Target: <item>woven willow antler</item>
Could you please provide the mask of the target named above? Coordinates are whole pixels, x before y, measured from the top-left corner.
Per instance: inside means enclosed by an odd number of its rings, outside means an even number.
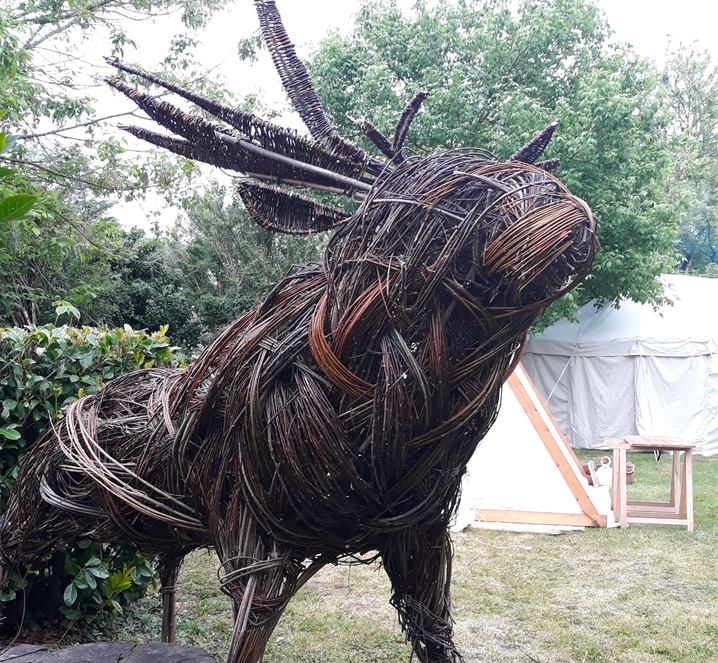
[[[409,124],[426,95],[419,92],[403,112],[391,142],[372,126],[366,132],[389,160],[385,163],[337,135],[287,37],[273,1],[255,1],[262,30],[285,87],[314,138],[304,138],[245,113],[229,109],[118,62],[113,65],[179,94],[219,118],[216,124],[133,90],[117,77],[109,80],[174,136],[130,127],[132,134],[187,157],[244,172],[239,191],[252,218],[269,229],[300,233],[337,227],[322,264],[306,266],[280,282],[266,300],[226,329],[187,369],[176,371],[154,369],[130,373],[70,406],[63,421],[28,453],[1,525],[1,556],[6,564],[16,564],[81,535],[109,542],[130,540],[156,558],[163,587],[163,639],[172,639],[173,587],[182,557],[196,547],[213,546],[222,561],[221,585],[235,603],[235,625],[227,659],[231,663],[256,663],[291,596],[323,565],[371,553],[380,556],[393,586],[392,602],[415,654],[422,663],[447,663],[461,659],[453,643],[450,606],[451,548],[448,531],[468,460],[497,415],[501,385],[516,364],[528,329],[545,308],[588,274],[597,244],[590,209],[547,172],[554,162],[532,165],[548,144],[553,124],[504,163],[479,150],[457,150],[429,156],[404,158],[402,148]],[[352,216],[291,190],[295,187],[325,189],[354,196],[361,204]]]

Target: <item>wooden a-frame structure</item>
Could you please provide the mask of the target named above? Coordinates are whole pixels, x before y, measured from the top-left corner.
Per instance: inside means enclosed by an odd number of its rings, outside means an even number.
[[[496,422],[475,453],[469,465],[457,524],[461,527],[470,525],[521,529],[528,526],[562,528],[589,527],[605,527],[613,522],[610,513],[610,497],[606,489],[590,485],[588,476],[520,363],[504,385],[502,395],[503,403]]]

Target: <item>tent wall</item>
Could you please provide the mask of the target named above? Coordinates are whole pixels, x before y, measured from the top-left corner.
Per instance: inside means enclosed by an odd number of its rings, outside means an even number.
[[[635,384],[634,361],[629,357],[567,357],[539,354],[526,351],[522,360],[524,366],[570,445],[575,448],[604,449],[603,438],[618,437],[629,434],[637,434],[634,402]]]
[[[626,302],[618,309],[611,308],[596,310],[590,303],[579,310],[579,323],[560,322],[528,342],[522,363],[572,447],[605,449],[604,438],[633,434],[678,436],[704,445],[704,454],[718,454],[718,311],[710,304],[718,298],[718,280],[678,276],[664,277],[667,292],[675,304],[654,311],[652,306]]]
[[[578,514],[582,512],[568,485],[561,480],[555,464],[538,437],[530,419],[523,413],[521,405],[512,390],[504,386],[500,414],[491,430],[483,440],[468,469],[468,479],[462,494],[462,499],[467,499],[475,510],[500,510],[519,511],[524,510],[547,513],[564,512]]]

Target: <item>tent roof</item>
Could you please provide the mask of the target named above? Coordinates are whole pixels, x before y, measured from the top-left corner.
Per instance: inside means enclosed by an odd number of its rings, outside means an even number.
[[[630,301],[621,301],[620,308],[610,307],[596,309],[591,302],[578,311],[578,324],[562,320],[530,340],[526,352],[564,356],[614,356],[637,355],[672,356],[693,356],[718,352],[718,309],[714,304],[718,299],[718,279],[712,279],[679,275],[664,275],[660,278],[666,287],[666,295],[673,301],[673,305],[665,305],[656,310],[649,304],[640,304]]]

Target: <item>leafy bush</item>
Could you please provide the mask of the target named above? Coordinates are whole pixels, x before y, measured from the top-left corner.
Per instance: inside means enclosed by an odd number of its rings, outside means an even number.
[[[111,378],[132,370],[176,364],[175,348],[170,347],[165,328],[151,334],[126,327],[119,329],[78,328],[48,324],[40,327],[0,329],[0,503],[4,507],[19,469],[18,463],[27,450],[51,423],[63,416],[62,409],[79,397],[96,392]],[[25,626],[43,620],[49,622],[63,621],[66,626],[79,622],[89,623],[121,612],[124,605],[141,597],[155,577],[148,563],[131,545],[115,546],[87,541],[75,541],[28,567],[23,574],[13,573],[0,598],[4,603],[4,629],[15,629],[25,616]],[[61,301],[56,309],[59,316],[76,316],[75,308]]]

